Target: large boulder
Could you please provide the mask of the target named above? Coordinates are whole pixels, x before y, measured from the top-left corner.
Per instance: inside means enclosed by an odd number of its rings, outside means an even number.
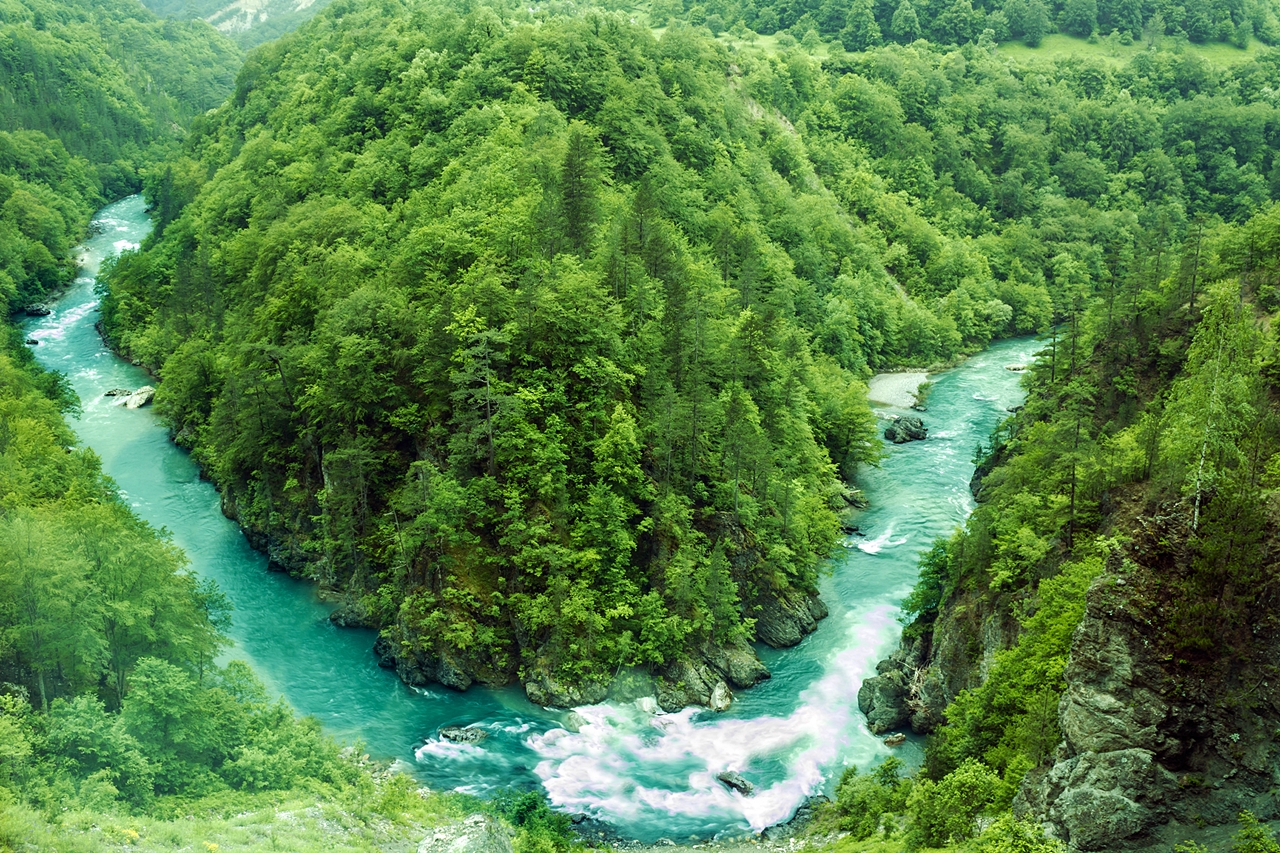
[[[727,787],[746,796],[750,796],[754,791],[754,785],[739,773],[735,771],[729,770],[717,774],[716,778]]]
[[[912,416],[905,416],[897,419],[887,427],[884,433],[884,438],[895,444],[899,444],[911,441],[924,440],[927,436],[927,430],[920,418]]]
[[[472,726],[447,725],[440,728],[438,732],[442,739],[453,743],[466,744],[476,744],[486,739],[489,735],[486,730]]]
[[[883,734],[899,728],[911,719],[911,710],[909,706],[910,691],[906,673],[891,660],[882,660],[877,668],[878,675],[865,679],[859,689],[857,697],[859,709],[867,718],[868,727],[873,734]]]
[[[156,390],[153,386],[147,385],[135,391],[125,399],[124,406],[129,409],[137,409],[147,405],[152,402],[156,394]]]
[[[24,311],[27,316],[49,316],[53,310],[43,303],[35,303],[25,307]]]

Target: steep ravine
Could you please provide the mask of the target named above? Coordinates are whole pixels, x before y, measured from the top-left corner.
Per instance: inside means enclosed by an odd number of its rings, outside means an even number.
[[[869,767],[891,752],[858,713],[855,697],[863,680],[896,639],[898,604],[915,581],[919,551],[960,524],[974,506],[967,489],[973,447],[1022,399],[1017,375],[1004,366],[1024,362],[1037,345],[1028,339],[1002,343],[937,377],[925,415],[930,438],[893,447],[880,468],[862,472],[871,506],[856,520],[864,536],[847,538],[819,585],[831,614],[793,649],[754,649],[773,677],[737,695],[730,709],[720,714],[697,706],[666,714],[642,676],[631,691],[569,713],[537,706],[517,687],[474,687],[463,693],[434,686],[409,687],[376,663],[372,631],[338,628],[328,619],[333,607],[317,599],[315,586],[267,569],[267,560],[220,511],[218,496],[149,408],[128,411],[103,394],[110,389],[151,384],[151,376],[107,352],[94,329],[97,305],[93,277],[103,257],[139,242],[149,227],[141,199],[135,196],[98,213],[99,230],[82,248],[83,276],[48,316],[24,324],[42,364],[64,371],[83,402],[83,414],[73,425],[141,517],[170,531],[198,574],[215,579],[234,604],[232,656],[247,660],[269,688],[301,713],[315,715],[336,737],[364,741],[374,757],[398,762],[433,788],[485,793],[507,786],[540,786],[559,809],[591,815],[644,842],[735,837],[787,820],[809,796],[828,790],[847,762]],[[756,785],[750,798],[727,789],[715,776],[733,769]],[[486,735],[477,742],[458,744],[439,735],[449,725],[473,726]],[[911,764],[920,761],[919,745],[911,740],[896,750]]]

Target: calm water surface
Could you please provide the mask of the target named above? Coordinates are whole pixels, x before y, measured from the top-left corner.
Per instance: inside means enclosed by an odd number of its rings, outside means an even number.
[[[738,835],[785,820],[808,795],[827,790],[848,762],[867,768],[891,752],[866,727],[856,705],[857,688],[896,641],[898,604],[914,584],[918,554],[963,521],[974,505],[967,489],[973,449],[1022,397],[1017,375],[1004,366],[1028,361],[1038,345],[1028,338],[999,344],[956,369],[936,375],[925,418],[929,440],[891,448],[881,468],[865,472],[861,482],[874,505],[857,520],[866,535],[840,544],[822,588],[832,615],[794,650],[760,650],[774,678],[738,696],[731,710],[721,715],[697,709],[661,715],[650,700],[578,709],[577,733],[565,729],[569,714],[532,706],[519,687],[458,693],[444,688],[412,690],[373,662],[373,632],[332,628],[312,585],[267,571],[265,556],[251,549],[236,526],[220,514],[217,495],[185,453],[173,445],[151,409],[127,410],[102,392],[115,387],[136,388],[152,381],[144,372],[106,351],[94,328],[98,312],[93,280],[103,259],[138,244],[151,228],[140,196],[102,208],[95,218],[98,231],[80,247],[82,275],[50,315],[25,324],[41,363],[66,374],[83,402],[83,416],[73,425],[140,516],[171,533],[199,575],[215,579],[235,605],[231,656],[247,660],[269,688],[302,713],[314,715],[339,739],[363,742],[373,755],[407,762],[430,787],[485,793],[511,784],[542,785],[557,807],[605,819],[640,840]],[[450,723],[483,725],[491,736],[477,746],[440,742],[436,729]],[[746,799],[713,780],[716,772],[737,769],[757,786],[755,795]],[[919,745],[911,740],[897,752],[911,763],[919,761]]]

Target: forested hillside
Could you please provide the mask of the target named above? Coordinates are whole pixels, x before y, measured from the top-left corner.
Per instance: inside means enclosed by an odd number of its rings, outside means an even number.
[[[67,4],[38,0],[5,0],[0,5],[0,309],[10,311],[36,301],[68,281],[75,270],[67,253],[87,226],[90,213],[103,202],[140,189],[146,163],[162,158],[163,142],[177,142],[186,120],[223,102],[241,58],[234,47],[205,24],[162,22],[134,3],[112,0],[83,4]]]
[[[1280,41],[1280,13],[1274,0],[1202,0],[1180,4],[1165,0],[916,0],[878,0],[771,2],[764,0],[709,0],[703,3],[682,3],[677,0],[651,0],[650,15],[659,26],[671,18],[683,18],[717,32],[748,29],[763,35],[786,31],[800,40],[811,30],[826,38],[837,38],[848,50],[862,50],[882,44],[909,44],[921,38],[938,45],[993,44],[1016,39],[1037,47],[1045,35],[1056,31],[1080,38],[1106,37],[1123,46],[1142,41],[1155,45],[1166,35],[1193,43],[1224,42],[1244,49],[1255,39],[1270,46]]]
[[[298,33],[252,55],[230,104],[203,120],[155,193],[161,236],[113,270],[103,320],[119,346],[163,376],[160,401],[179,441],[191,447],[224,491],[225,505],[283,565],[361,597],[353,615],[385,629],[382,652],[410,680],[502,682],[519,676],[539,700],[567,703],[599,695],[618,665],[647,664],[683,681],[690,646],[700,681],[747,683],[760,675],[715,651],[751,638],[787,644],[812,625],[815,571],[830,548],[849,477],[876,453],[860,382],[873,367],[943,361],[1002,336],[1078,322],[1096,295],[1113,305],[1172,272],[1182,237],[1207,217],[1239,218],[1270,198],[1277,111],[1269,99],[1278,70],[1270,54],[1226,72],[1186,53],[1147,52],[1120,69],[1092,62],[1021,67],[976,44],[959,51],[920,44],[815,60],[804,52],[736,53],[678,23],[660,36],[601,11],[574,17],[483,7],[464,15],[431,4],[365,6],[335,5]]]

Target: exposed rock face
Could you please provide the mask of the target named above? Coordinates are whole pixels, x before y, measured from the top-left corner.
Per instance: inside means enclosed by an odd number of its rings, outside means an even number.
[[[28,316],[49,316],[53,310],[43,303],[36,303],[24,307],[24,313]]]
[[[524,688],[530,701],[541,706],[566,708],[594,704],[604,701],[608,694],[608,683],[587,681],[577,684],[569,684],[556,679],[544,665],[530,668],[523,680]]]
[[[864,680],[858,695],[859,708],[867,716],[869,729],[875,734],[884,734],[909,724],[915,734],[928,734],[945,720],[945,709],[961,690],[977,686],[984,679],[997,651],[1010,647],[1016,638],[1018,625],[1000,596],[993,599],[963,590],[951,598],[942,609],[936,621],[918,637],[906,637],[890,657],[877,663],[877,675]]]
[[[330,622],[339,627],[372,628],[376,627],[373,617],[359,599],[353,600],[343,600],[338,607],[329,616]]]
[[[765,597],[758,601],[754,613],[757,635],[760,640],[775,648],[795,646],[805,636],[816,628],[817,622],[828,615],[828,609],[815,593],[806,593],[795,591],[769,597]]]
[[[713,688],[709,698],[708,707],[714,711],[721,712],[729,709],[733,699],[733,695],[724,681],[719,681]]]
[[[884,438],[895,444],[899,444],[911,441],[924,440],[927,436],[927,429],[923,424],[920,418],[912,416],[906,416],[897,419],[887,427],[884,433]]]
[[[718,711],[727,709],[732,700],[730,687],[747,688],[771,676],[749,645],[740,642],[727,647],[701,650],[700,659],[683,659],[675,661],[664,668],[657,679],[657,697],[659,706],[668,711],[675,711],[690,705],[703,705]]]
[[[754,785],[743,777],[738,772],[730,770],[722,772],[717,774],[716,778],[729,788],[746,796],[750,796],[754,791]]]
[[[123,388],[115,388],[104,392],[103,396],[108,397],[126,397],[131,396],[133,392],[131,390]]]
[[[1088,592],[1086,615],[1074,634],[1070,659],[1064,674],[1067,686],[1058,710],[1063,739],[1053,766],[1028,775],[1015,802],[1015,810],[1041,821],[1049,833],[1067,843],[1071,851],[1109,851],[1147,847],[1159,840],[1175,842],[1193,833],[1196,826],[1231,823],[1246,808],[1265,821],[1280,813],[1273,792],[1280,778],[1272,736],[1280,719],[1280,696],[1270,678],[1278,652],[1275,637],[1262,638],[1251,660],[1240,661],[1238,669],[1217,659],[1193,670],[1171,671],[1177,664],[1160,650],[1161,639],[1151,625],[1160,623],[1147,608],[1155,585],[1134,591],[1135,576],[1117,576],[1113,569],[1097,579]],[[1144,585],[1142,569],[1136,582]]]

